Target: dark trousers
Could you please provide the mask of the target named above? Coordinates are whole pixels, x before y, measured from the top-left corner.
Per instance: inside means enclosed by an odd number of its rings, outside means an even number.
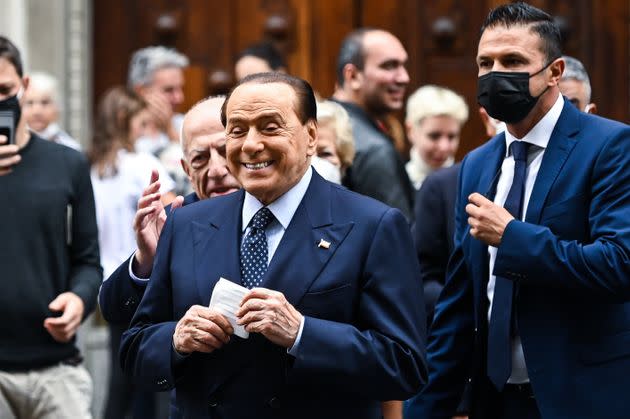
[[[110,324],[110,347],[111,373],[109,383],[109,388],[104,417],[106,419],[124,419],[128,418],[139,419],[159,419],[168,417],[169,405],[169,393],[154,393],[137,390],[132,384],[131,379],[124,375],[121,368],[118,355],[121,338],[123,333],[127,328],[126,326]]]

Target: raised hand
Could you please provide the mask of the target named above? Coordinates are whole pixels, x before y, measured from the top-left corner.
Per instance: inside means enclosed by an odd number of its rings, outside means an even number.
[[[137,249],[134,260],[133,268],[136,275],[143,278],[147,278],[150,276],[158,241],[163,227],[166,220],[166,214],[164,206],[161,201],[159,175],[157,171],[153,169],[149,186],[143,190],[143,194],[138,203],[133,225],[136,238]],[[179,196],[171,203],[171,210],[182,206],[183,201],[183,197]]]

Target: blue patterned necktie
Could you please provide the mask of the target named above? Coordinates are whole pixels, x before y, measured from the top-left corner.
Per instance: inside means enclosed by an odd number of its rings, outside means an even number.
[[[487,372],[489,379],[500,392],[511,375],[512,364],[511,348],[514,288],[514,282],[508,279],[497,275],[495,285],[491,314],[488,329]],[[513,181],[507,197],[504,206],[517,220],[521,219],[526,176],[528,148],[530,144],[525,142],[516,141],[511,144],[511,149],[515,164]]]
[[[273,221],[275,217],[268,208],[263,207],[253,217],[249,225],[250,229],[241,246],[240,257],[240,263],[241,277],[243,285],[250,289],[254,287],[259,287],[266,272],[268,265],[268,254],[267,239],[265,231],[266,227]]]

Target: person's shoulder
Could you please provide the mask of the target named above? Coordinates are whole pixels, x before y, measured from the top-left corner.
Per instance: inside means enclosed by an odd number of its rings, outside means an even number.
[[[441,183],[450,181],[454,178],[456,179],[459,173],[461,166],[461,162],[460,162],[448,167],[437,170],[433,173],[429,174],[425,180],[425,182],[432,182]]]
[[[330,186],[332,207],[334,212],[338,214],[344,215],[357,221],[366,218],[381,218],[386,212],[392,208],[382,202],[372,198],[347,189],[343,186],[328,182]]]
[[[63,170],[64,167],[70,169],[78,166],[82,167],[89,166],[87,158],[81,151],[61,144],[46,140],[35,134],[31,134],[31,138],[28,140],[33,142],[32,146],[38,150],[41,154],[46,155],[47,160],[57,164],[58,170]]]
[[[580,118],[582,128],[588,130],[594,130],[603,133],[608,133],[613,134],[629,130],[630,126],[622,122],[610,119],[597,115],[580,112],[579,118]]]
[[[467,168],[474,166],[478,171],[477,164],[485,165],[487,162],[488,156],[496,152],[502,147],[505,148],[505,135],[503,132],[494,136],[484,143],[467,153],[460,165],[460,171],[462,167]]]
[[[198,199],[192,194],[185,197],[185,205],[176,210],[178,214],[178,217],[192,220],[207,217],[211,214],[215,214],[219,211],[232,210],[236,210],[240,205],[243,195],[242,191],[237,191],[229,194],[208,199]]]

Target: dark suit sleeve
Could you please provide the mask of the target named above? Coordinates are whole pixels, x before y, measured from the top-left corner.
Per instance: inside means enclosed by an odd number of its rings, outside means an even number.
[[[470,373],[474,343],[473,288],[463,251],[463,242],[470,239],[467,226],[467,217],[462,202],[466,202],[462,192],[462,179],[465,175],[465,160],[460,171],[456,213],[455,249],[447,265],[447,279],[435,309],[435,313],[428,342],[427,353],[429,369],[429,380],[422,392],[411,399],[405,409],[405,419],[450,419],[456,412]]]
[[[396,150],[392,147],[374,147],[365,151],[361,156],[357,156],[351,168],[352,174],[352,190],[371,197],[400,210],[410,223],[413,218],[411,199],[411,188],[409,180],[404,170],[398,170],[401,166],[397,160],[399,159]]]
[[[381,219],[372,241],[364,268],[364,278],[356,310],[357,323],[353,325],[306,316],[297,357],[290,372],[289,383],[306,385],[310,382],[325,382],[328,388],[320,389],[336,394],[346,394],[371,399],[381,398],[402,400],[416,393],[425,380],[426,368],[424,348],[425,336],[424,308],[422,302],[422,287],[418,280],[419,273],[408,226],[400,211],[389,209]],[[377,387],[369,383],[381,383]]]
[[[589,212],[587,220],[575,220],[576,223],[589,223],[591,242],[580,242],[576,240],[563,240],[546,227],[513,220],[508,224],[499,247],[493,274],[543,286],[565,287],[592,297],[596,296],[614,301],[626,302],[630,295],[630,129],[624,128],[616,133],[604,146],[592,169]],[[567,206],[565,217],[573,217],[572,208]]]
[[[120,265],[101,286],[99,297],[99,305],[104,318],[111,323],[128,325],[132,318],[145,291],[147,283],[143,286],[135,282],[129,274],[129,264],[132,256]]]
[[[446,217],[455,216],[451,212],[452,208],[447,210],[443,196],[444,190],[434,173],[426,178],[416,196],[415,205],[415,222],[413,235],[421,271],[421,277],[424,289],[425,305],[429,323],[433,316],[435,304],[445,281],[449,252],[446,223]]]
[[[173,355],[172,340],[176,324],[173,318],[171,282],[169,272],[170,257],[173,232],[173,225],[178,211],[174,211],[167,219],[159,240],[150,281],[143,298],[131,322],[131,326],[123,335],[120,351],[120,361],[125,373],[136,378],[138,383],[144,386],[151,391],[164,391],[173,388],[175,384],[175,375],[174,370],[180,360],[171,361]]]

